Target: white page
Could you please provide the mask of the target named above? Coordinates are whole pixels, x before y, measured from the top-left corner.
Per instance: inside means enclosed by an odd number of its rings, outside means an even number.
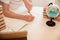
[[[5,17],[5,22],[6,22],[6,25],[8,28],[15,32],[17,31],[24,28],[23,26],[26,25],[27,26],[29,25],[29,22],[23,20],[20,20],[20,19],[7,18],[7,17]],[[27,25],[26,24],[27,24]],[[23,28],[22,27],[23,27]]]

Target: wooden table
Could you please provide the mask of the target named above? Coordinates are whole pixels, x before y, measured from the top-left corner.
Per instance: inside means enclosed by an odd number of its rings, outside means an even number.
[[[48,21],[49,19],[45,19],[45,18],[43,18],[43,13],[42,12],[44,12],[42,11],[43,9],[42,7],[33,7],[33,8],[31,12],[33,16],[34,15],[35,16],[35,19],[32,22],[29,23],[30,24],[22,29],[21,30],[19,29],[19,31],[17,29],[16,30],[12,28],[12,26],[9,27],[7,27],[7,29],[4,30],[1,32],[0,33],[3,33],[3,34],[7,32],[7,33],[10,33],[13,32],[13,33],[18,31],[18,32],[21,32],[21,31],[27,31],[27,40],[58,40],[60,36],[60,22],[57,21],[55,21],[56,22],[56,26],[55,27],[50,27],[46,25],[46,21]],[[11,27],[13,30],[10,29]],[[14,28],[16,28],[15,26]],[[7,32],[7,30],[9,31]],[[16,27],[19,28],[19,27]],[[19,34],[20,35],[20,33]],[[8,19],[9,19],[9,18]],[[12,23],[12,22],[11,23]],[[19,24],[19,23],[18,23]],[[10,25],[10,24],[9,24]],[[9,29],[8,28],[9,28]],[[6,30],[6,31],[5,30]],[[13,31],[14,31],[14,32]]]

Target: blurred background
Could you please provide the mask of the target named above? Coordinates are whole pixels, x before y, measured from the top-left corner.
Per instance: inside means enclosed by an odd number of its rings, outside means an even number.
[[[43,7],[44,6],[50,2],[54,2],[54,0],[32,0],[34,6],[39,6]],[[0,3],[1,5],[1,1]]]
[[[36,6],[41,6],[42,7],[50,2],[54,2],[54,0],[31,0],[33,1],[33,5]]]

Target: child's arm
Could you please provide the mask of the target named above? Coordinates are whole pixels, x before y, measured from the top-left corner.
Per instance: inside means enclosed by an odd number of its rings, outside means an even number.
[[[29,12],[32,8],[32,0],[24,0],[25,5]]]
[[[28,21],[31,21],[35,18],[31,15],[25,15],[17,14],[9,10],[9,5],[4,3],[2,4],[3,8],[3,14],[8,17],[20,19]]]

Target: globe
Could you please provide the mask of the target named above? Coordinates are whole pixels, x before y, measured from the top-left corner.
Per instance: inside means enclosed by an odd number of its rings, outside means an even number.
[[[54,18],[58,16],[59,14],[59,10],[58,6],[54,5],[48,6],[48,9],[46,11],[46,12],[48,16],[49,17]]]
[[[47,21],[46,24],[51,27],[53,27],[57,24],[53,21],[51,21],[59,15],[59,7],[56,5],[52,3],[50,3],[47,8],[46,11],[48,17],[50,17],[50,21]]]

